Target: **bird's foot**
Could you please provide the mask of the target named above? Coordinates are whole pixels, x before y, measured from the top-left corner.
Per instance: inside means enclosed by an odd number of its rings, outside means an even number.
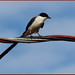
[[[42,35],[41,35],[38,33],[37,33],[39,37],[42,37]]]

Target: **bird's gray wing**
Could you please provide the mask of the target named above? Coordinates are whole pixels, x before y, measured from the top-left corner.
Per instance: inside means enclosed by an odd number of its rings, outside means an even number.
[[[44,21],[41,26],[42,29],[44,26]]]
[[[25,34],[30,26],[34,21],[36,17],[33,17],[29,22],[27,25],[25,32],[22,34]]]
[[[27,31],[29,27],[34,21],[36,17],[33,17],[29,22],[27,25],[26,30]]]

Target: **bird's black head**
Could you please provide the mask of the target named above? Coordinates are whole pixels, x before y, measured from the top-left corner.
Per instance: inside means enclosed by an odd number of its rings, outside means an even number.
[[[40,13],[39,15],[43,17],[46,17],[50,19],[52,18],[50,17],[45,13]]]

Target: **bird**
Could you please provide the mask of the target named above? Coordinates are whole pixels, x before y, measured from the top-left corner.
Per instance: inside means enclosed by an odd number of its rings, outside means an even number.
[[[40,13],[40,14],[32,18],[28,23],[26,27],[26,29],[24,33],[20,36],[20,38],[23,37],[28,37],[26,36],[31,35],[32,38],[32,34],[35,33],[36,33],[40,36],[39,32],[40,28],[43,28],[44,27],[44,23],[46,19],[51,19],[51,17],[49,17],[47,13]],[[18,43],[14,43],[9,47],[0,55],[0,59],[8,53],[11,49],[15,47]]]
[[[37,33],[40,37],[39,30],[39,29],[44,27],[44,21],[47,19],[51,19],[51,17],[50,17],[45,13],[40,13],[39,15],[32,18],[27,25],[25,32],[23,33],[21,37],[26,37],[27,35],[31,35],[31,37],[33,33]]]

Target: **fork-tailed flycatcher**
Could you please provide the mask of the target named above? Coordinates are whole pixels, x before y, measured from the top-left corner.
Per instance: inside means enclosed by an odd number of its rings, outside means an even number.
[[[23,34],[22,37],[24,37],[28,35],[30,35],[34,33],[37,33],[39,36],[39,30],[41,27],[42,29],[44,25],[44,21],[47,19],[51,19],[51,17],[50,17],[45,13],[41,13],[37,16],[32,18],[28,24],[26,28],[26,30]]]
[[[50,17],[45,13],[41,13],[37,16],[32,18],[29,22],[24,33],[23,33],[21,37],[25,37],[34,33],[37,33],[40,37],[39,33],[39,29],[42,28],[43,28],[44,24],[44,21],[47,19],[51,19],[51,17]],[[14,43],[0,55],[2,55],[2,57],[0,57],[1,58],[6,54],[14,47],[19,43]]]

